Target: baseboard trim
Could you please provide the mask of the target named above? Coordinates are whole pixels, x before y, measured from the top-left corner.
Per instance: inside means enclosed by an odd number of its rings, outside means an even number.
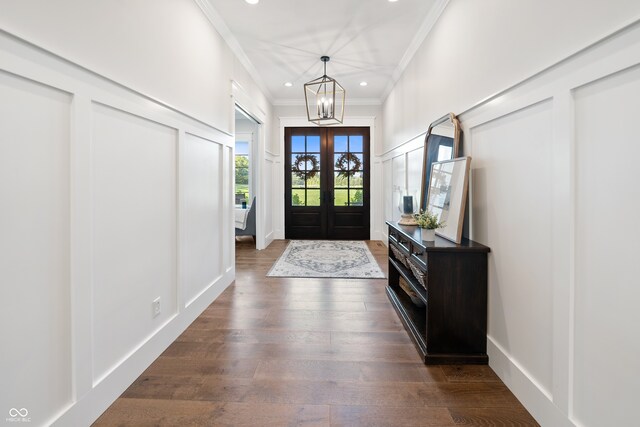
[[[272,231],[266,235],[264,241],[264,245],[265,249],[274,241],[274,237],[275,233],[276,232]]]
[[[522,370],[519,366],[505,350],[489,336],[488,339],[487,352],[489,356],[489,366],[495,371],[498,376],[527,409],[536,420],[539,423],[543,426],[566,427],[576,427],[563,412],[553,404],[552,397],[537,385],[535,380],[531,378],[529,374]]]
[[[56,419],[46,423],[54,426],[91,425],[126,389],[209,305],[231,284],[235,276],[235,268],[232,268],[215,282],[194,301],[147,340],[137,351],[133,353],[103,379],[89,392],[80,398]]]
[[[372,231],[370,234],[370,240],[383,241],[385,241],[386,240],[384,235],[382,232],[378,231]]]

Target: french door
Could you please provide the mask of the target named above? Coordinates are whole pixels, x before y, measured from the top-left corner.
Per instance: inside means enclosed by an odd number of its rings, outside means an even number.
[[[369,240],[370,211],[369,196],[369,128],[285,128],[285,239],[342,239]]]

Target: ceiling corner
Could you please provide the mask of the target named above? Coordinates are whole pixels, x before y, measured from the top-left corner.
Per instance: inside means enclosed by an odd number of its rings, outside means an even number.
[[[440,17],[442,13],[448,4],[450,0],[436,0],[428,15],[427,15],[420,28],[408,46],[400,62],[394,71],[388,84],[382,94],[381,99],[381,104],[385,101],[395,85],[400,78],[420,47],[431,31]]]
[[[211,4],[208,0],[194,0],[216,31],[220,34],[239,61],[246,69],[249,74],[263,93],[270,104],[275,105],[272,95],[255,67],[248,57],[231,31],[221,16]]]

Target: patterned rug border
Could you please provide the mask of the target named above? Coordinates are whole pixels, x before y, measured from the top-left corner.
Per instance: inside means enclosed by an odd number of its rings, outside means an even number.
[[[282,254],[278,258],[267,272],[266,277],[299,278],[305,279],[308,278],[323,278],[346,279],[386,279],[387,277],[379,265],[373,254],[370,250],[368,246],[364,241],[346,240],[290,240]],[[305,276],[282,273],[272,273],[279,265],[281,261],[285,262],[284,257],[288,255],[293,245],[297,243],[316,243],[318,242],[343,243],[354,243],[362,246],[366,251],[368,260],[375,268],[377,270],[376,275],[370,276],[361,275],[353,276],[340,276],[323,274],[313,275],[303,275]]]

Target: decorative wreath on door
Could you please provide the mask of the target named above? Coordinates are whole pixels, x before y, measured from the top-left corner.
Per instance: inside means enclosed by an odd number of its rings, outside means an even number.
[[[318,159],[316,155],[306,154],[297,154],[292,166],[292,172],[298,177],[305,180],[305,167],[307,162],[310,162],[312,166],[311,170],[306,171],[306,178],[312,178],[316,175],[319,170],[319,163]]]
[[[360,171],[362,164],[361,160],[355,154],[349,153],[343,153],[336,161],[335,165],[336,169],[340,170],[338,176],[348,178],[346,177],[354,176],[356,172]],[[353,165],[349,168],[349,164]]]

